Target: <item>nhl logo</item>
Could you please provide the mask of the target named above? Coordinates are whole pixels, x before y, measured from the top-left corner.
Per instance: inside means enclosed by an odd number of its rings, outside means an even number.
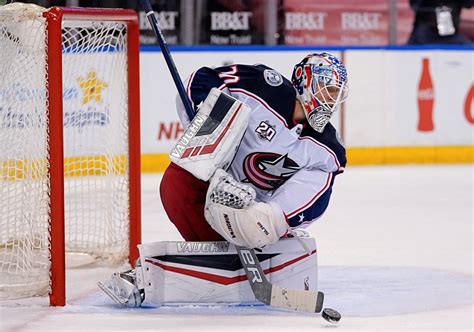
[[[280,85],[283,83],[283,79],[281,75],[281,74],[274,70],[266,69],[263,74],[264,74],[265,81],[270,85],[275,87]]]

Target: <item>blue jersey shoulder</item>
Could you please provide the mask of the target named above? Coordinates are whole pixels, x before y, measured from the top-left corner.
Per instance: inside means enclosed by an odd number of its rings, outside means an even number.
[[[233,65],[225,66],[215,68],[203,67],[196,71],[192,79],[190,87],[190,96],[195,107],[206,97],[211,88],[218,88],[224,85],[229,89],[244,90],[259,97],[271,108],[284,118],[290,128],[294,126],[293,119],[294,106],[296,99],[296,93],[290,81],[274,69],[264,65],[252,65],[237,64]]]
[[[255,65],[238,65],[232,69],[237,71],[236,75],[240,78],[234,82],[227,84],[228,88],[242,89],[250,92],[256,95],[263,100],[275,111],[284,118],[289,127],[294,127],[293,115],[296,98],[296,92],[291,82],[277,71],[263,64]],[[231,66],[215,68],[224,75],[229,72]]]
[[[345,167],[347,162],[346,157],[346,150],[339,137],[339,135],[334,127],[331,123],[328,123],[324,129],[322,133],[316,132],[310,125],[305,126],[301,134],[301,137],[308,136],[313,138],[326,146],[335,153],[341,167]]]

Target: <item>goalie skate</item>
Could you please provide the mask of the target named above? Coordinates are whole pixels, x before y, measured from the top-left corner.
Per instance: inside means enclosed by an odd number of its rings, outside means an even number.
[[[98,282],[98,287],[103,291],[115,302],[120,305],[127,307],[139,307],[144,299],[144,293],[143,289],[139,291],[136,281],[136,277],[135,270],[131,270],[121,273],[114,273],[111,278],[103,282]]]

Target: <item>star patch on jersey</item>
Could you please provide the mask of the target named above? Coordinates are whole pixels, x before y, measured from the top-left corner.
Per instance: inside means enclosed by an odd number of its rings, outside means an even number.
[[[299,166],[296,162],[289,158],[287,154],[283,155],[277,153],[265,152],[255,152],[257,153],[252,153],[246,156],[243,163],[243,169],[246,176],[245,182],[249,182],[259,188],[266,190],[273,190],[279,187],[301,168]]]
[[[283,83],[283,79],[281,75],[281,74],[274,70],[269,69],[265,69],[263,73],[265,80],[268,84],[275,87],[280,85]]]

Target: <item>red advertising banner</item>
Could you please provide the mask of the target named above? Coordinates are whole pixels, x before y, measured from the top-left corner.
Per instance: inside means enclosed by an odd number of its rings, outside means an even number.
[[[413,27],[414,15],[415,17],[414,11],[410,7],[409,0],[396,0],[396,20],[395,24],[396,24],[395,28],[396,32],[396,44],[402,45],[407,43]]]
[[[328,1],[316,1],[284,0],[283,4],[284,8],[284,39],[283,43],[287,45],[317,44],[328,45],[383,45],[388,43],[389,6],[387,1],[364,0],[356,2],[352,0]]]
[[[298,0],[283,0],[283,19],[280,24],[280,43],[289,45],[389,45],[390,5],[389,0],[362,0],[358,1],[348,0],[333,1],[329,0],[306,1]],[[407,0],[397,1],[397,11],[393,13],[397,17],[396,42],[401,44],[405,43],[411,30],[413,18],[413,14]]]
[[[460,32],[467,36],[473,40],[474,40],[474,7],[469,7],[471,8],[463,8],[461,12],[460,23]]]

